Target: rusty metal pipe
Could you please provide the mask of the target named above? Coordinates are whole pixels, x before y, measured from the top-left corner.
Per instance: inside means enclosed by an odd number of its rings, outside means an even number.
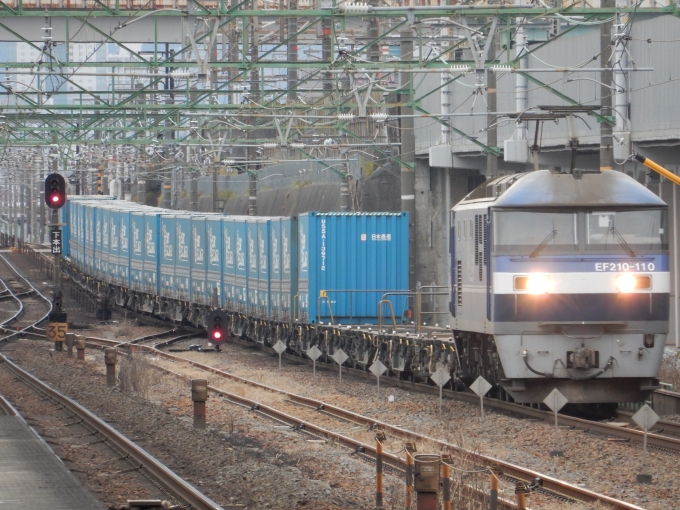
[[[443,480],[442,495],[443,510],[451,510],[451,491],[450,468],[446,462],[442,462],[441,476]]]

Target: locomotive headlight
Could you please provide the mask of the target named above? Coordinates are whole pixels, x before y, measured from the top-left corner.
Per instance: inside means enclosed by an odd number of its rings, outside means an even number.
[[[532,294],[546,294],[550,288],[551,281],[550,276],[542,273],[534,273],[526,276],[516,276],[514,279],[514,284],[515,290],[526,291]]]
[[[647,275],[638,275],[630,273],[623,273],[616,276],[615,285],[617,290],[622,293],[629,293],[635,290],[640,290],[651,289],[651,276]]]

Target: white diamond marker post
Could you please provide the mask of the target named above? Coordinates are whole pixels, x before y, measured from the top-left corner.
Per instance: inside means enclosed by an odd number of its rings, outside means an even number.
[[[376,360],[368,369],[377,377],[377,392],[379,397],[380,383],[380,376],[388,369],[380,360]]]
[[[647,438],[648,430],[652,428],[656,424],[659,419],[659,417],[652,408],[645,404],[639,411],[632,416],[633,421],[642,428],[644,432],[643,447],[643,453],[642,472],[636,476],[637,483],[644,484],[648,484],[652,483],[652,475],[647,473]]]
[[[483,399],[486,394],[493,386],[480,375],[470,386],[471,390],[480,397],[481,421],[484,422],[484,414]]]
[[[443,368],[439,368],[435,373],[430,376],[433,382],[439,386],[439,412],[441,417],[442,409],[442,391],[443,387],[451,378],[447,370]]]
[[[279,354],[279,372],[281,372],[282,366],[282,353],[286,350],[287,346],[280,340],[273,345],[273,349]]]
[[[349,356],[341,349],[339,349],[335,351],[335,352],[331,357],[339,366],[339,377],[340,383],[342,380],[342,365],[348,358]]]
[[[306,351],[307,356],[311,359],[313,360],[313,377],[315,377],[315,368],[316,360],[323,354],[322,351],[315,346],[312,346],[311,348]]]
[[[563,455],[563,451],[558,448],[558,435],[559,431],[558,422],[558,412],[568,403],[568,399],[555,388],[543,401],[549,409],[550,409],[554,412],[555,432],[555,437],[554,450],[549,453],[551,457]]]

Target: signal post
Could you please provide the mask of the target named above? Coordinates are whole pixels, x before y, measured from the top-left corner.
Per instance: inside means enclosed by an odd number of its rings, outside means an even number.
[[[67,315],[62,309],[61,255],[63,251],[61,225],[59,221],[59,210],[66,202],[66,184],[64,179],[59,173],[54,173],[47,176],[45,180],[45,190],[44,194],[46,205],[52,209],[50,241],[51,252],[54,257],[53,288],[53,308],[48,317],[48,324],[46,330],[47,339],[55,342],[55,351],[61,351],[68,332]]]

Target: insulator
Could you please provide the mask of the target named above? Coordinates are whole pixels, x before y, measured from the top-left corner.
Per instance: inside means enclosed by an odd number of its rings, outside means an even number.
[[[339,11],[347,15],[360,15],[365,14],[371,11],[371,7],[366,3],[361,3],[349,4],[345,3],[339,7]]]
[[[457,65],[455,66],[451,66],[450,71],[452,73],[467,74],[471,72],[472,72],[472,70],[470,66]]]
[[[291,142],[290,147],[298,149],[304,148],[305,146],[305,144],[303,143],[299,143],[295,142],[297,143],[292,143]]]
[[[514,69],[510,66],[504,65],[500,65],[498,66],[491,66],[491,70],[496,73],[509,72],[513,72]]]
[[[370,118],[380,122],[381,121],[383,122],[387,120],[388,119],[388,115],[385,113],[374,113],[370,115]]]
[[[269,142],[268,143],[264,143],[263,146],[266,149],[270,149],[277,148],[279,144],[275,143]]]
[[[224,159],[226,160],[222,160],[222,163],[229,166],[233,165],[237,162],[233,159]]]
[[[355,117],[355,115],[351,113],[342,113],[338,115],[338,120],[343,121],[350,121],[354,119]]]
[[[177,71],[170,73],[170,75],[169,76],[175,79],[187,79],[191,77],[191,73],[186,71]]]

